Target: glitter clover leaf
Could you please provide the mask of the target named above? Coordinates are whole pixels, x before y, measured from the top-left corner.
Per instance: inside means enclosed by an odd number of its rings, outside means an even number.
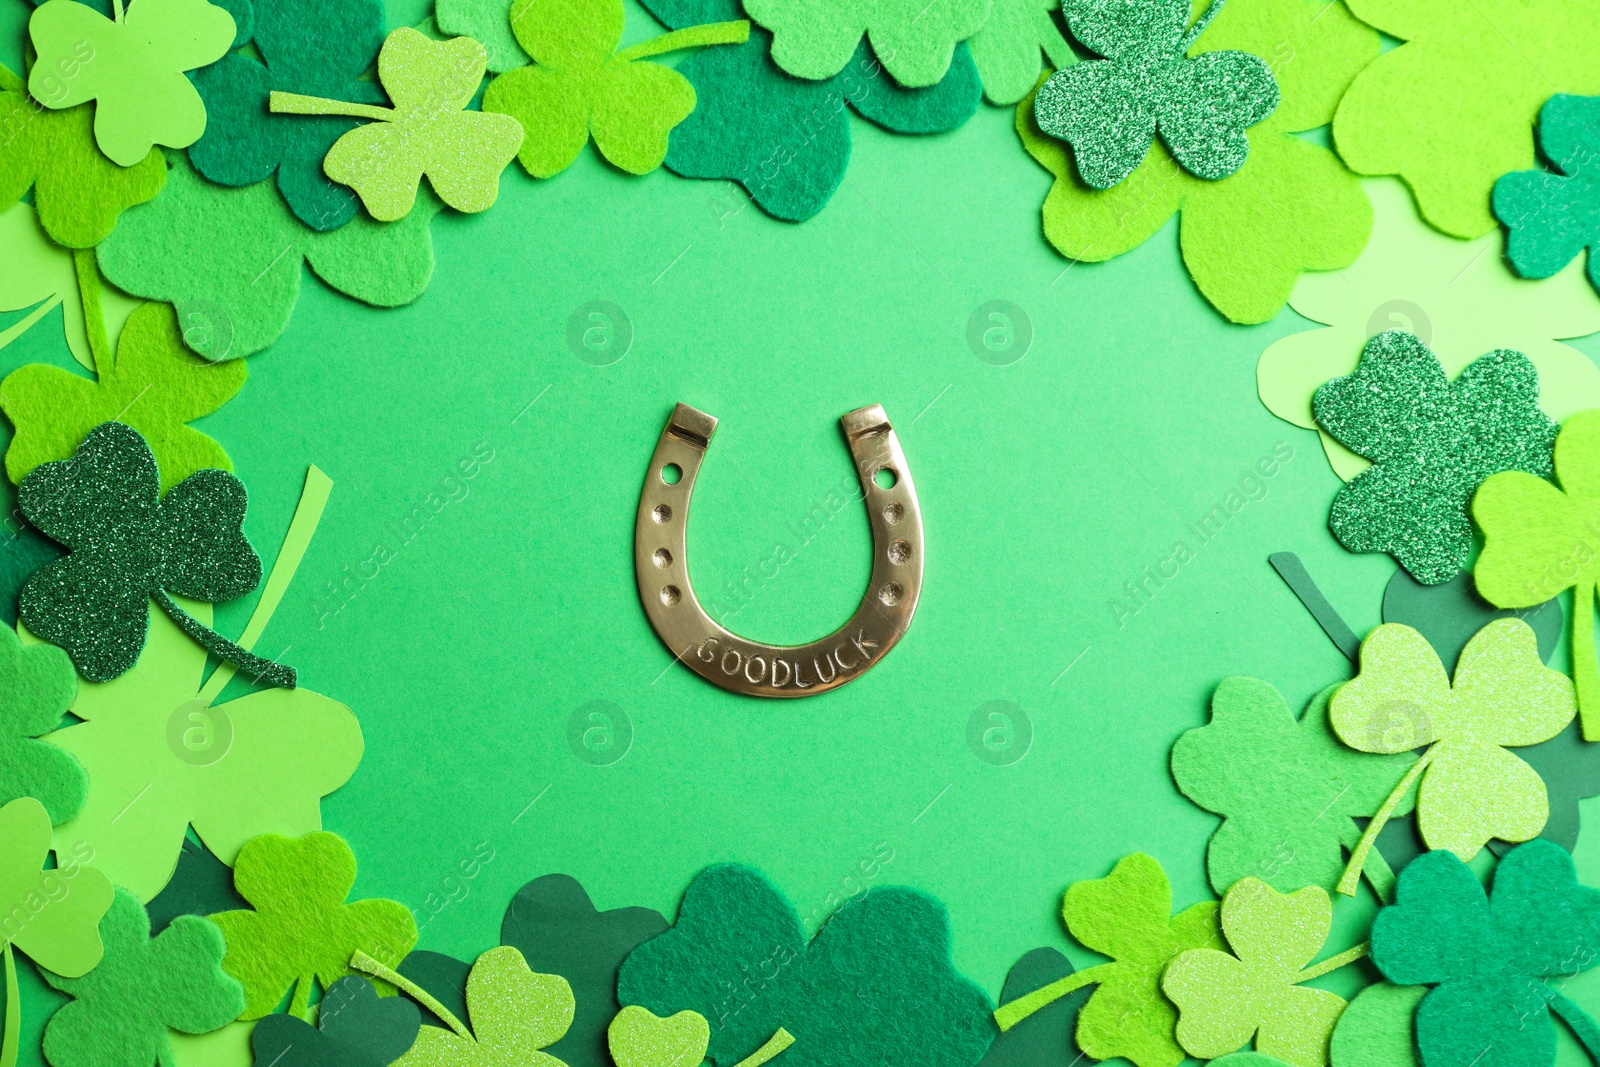
[[[11,948],[18,949],[43,968],[60,976],[76,979],[100,964],[104,950],[98,925],[113,900],[113,885],[102,872],[64,856],[54,869],[41,869],[51,848],[51,823],[45,808],[34,798],[22,797],[0,807],[0,912],[13,920],[0,925],[0,945],[4,945],[6,970],[12,971]],[[13,974],[7,984],[15,989]],[[6,1012],[13,1010],[8,1000]]]
[[[1418,779],[1416,806],[1419,832],[1430,849],[1446,849],[1468,861],[1492,838],[1521,843],[1540,834],[1549,812],[1547,789],[1536,771],[1507,748],[1534,745],[1558,735],[1572,720],[1576,711],[1572,681],[1540,662],[1534,630],[1517,618],[1499,619],[1480,630],[1462,650],[1453,682],[1434,650],[1418,632],[1400,624],[1383,624],[1362,642],[1358,677],[1338,688],[1329,707],[1334,732],[1348,745],[1365,753],[1402,753],[1427,746],[1376,813],[1354,850],[1339,891],[1351,895],[1368,850],[1401,799]]]
[[[102,962],[81,978],[44,974],[51,986],[73,998],[50,1018],[42,1038],[45,1056],[54,1067],[141,1067],[175,1062],[168,1029],[190,1034],[213,1032],[233,1021],[245,1007],[242,986],[220,968],[226,946],[218,929],[200,916],[180,916],[152,939],[149,918],[137,898],[120,888],[98,927],[105,949]]]
[[[195,641],[220,658],[253,671],[274,684],[294,687],[295,670],[255,656],[201,624],[175,603],[170,594],[215,602],[234,599],[254,589],[261,578],[261,562],[241,530],[247,502],[245,487],[233,475],[216,469],[199,470],[162,497],[158,464],[142,436],[127,424],[106,421],[90,431],[71,459],[42,464],[18,486],[18,503],[25,517],[44,534],[69,549],[67,556],[45,565],[28,581],[21,595],[21,619],[33,633],[65,649],[81,673],[91,681],[108,681],[126,672],[137,661],[148,631],[148,605],[153,600]]]
[[[1342,545],[1353,552],[1387,551],[1421,583],[1436,584],[1453,578],[1466,563],[1474,542],[1468,508],[1474,492],[1490,475],[1511,469],[1548,477],[1557,425],[1539,409],[1538,372],[1526,355],[1504,348],[1477,358],[1452,382],[1431,350],[1412,333],[1391,329],[1369,340],[1355,373],[1325,383],[1315,393],[1314,408],[1318,422],[1338,441],[1375,464],[1341,488],[1331,508],[1329,526]]]
[[[211,64],[227,52],[235,39],[236,25],[228,11],[202,0],[133,0],[125,14],[116,0],[115,22],[77,0],[49,0],[31,14],[28,33],[39,57],[29,76],[29,93],[47,108],[64,109],[95,100],[94,134],[101,151],[118,166],[131,167],[148,157],[155,143],[181,149],[195,142],[206,129],[206,111],[202,99],[183,72]]]
[[[1542,154],[1558,171],[1528,170],[1506,174],[1495,182],[1492,205],[1496,217],[1508,228],[1507,260],[1521,277],[1543,279],[1562,271],[1582,250],[1589,248],[1588,275],[1591,285],[1600,291],[1600,261],[1591,250],[1600,240],[1600,98],[1555,94],[1540,109],[1538,133]]]
[[[1178,1007],[1177,1037],[1184,1050],[1205,1060],[1233,1052],[1254,1038],[1256,1050],[1298,1067],[1323,1067],[1327,1062],[1329,1038],[1346,1002],[1335,993],[1301,985],[1360,958],[1368,952],[1365,943],[1308,967],[1322,949],[1332,924],[1332,906],[1326,890],[1310,885],[1290,894],[1281,894],[1257,878],[1247,877],[1235,884],[1224,897],[1220,910],[1222,929],[1232,952],[1200,948],[1179,954],[1163,973],[1162,988]]]
[[[621,1009],[611,1021],[607,1030],[607,1048],[616,1067],[677,1067],[704,1062],[710,1039],[710,1023],[699,1013],[686,1009],[665,1018],[658,1017],[646,1009],[633,1004]],[[736,1067],[759,1067],[793,1044],[794,1037],[781,1027],[770,1040]]]
[[[797,77],[816,80],[831,78],[847,66],[864,36],[898,83],[912,89],[938,83],[948,71],[956,45],[982,30],[991,17],[991,0],[947,0],[934,6],[923,0],[744,0],[749,16],[774,34],[773,57],[780,68]]]
[[[76,815],[84,803],[88,785],[83,766],[69,753],[38,738],[56,729],[77,693],[77,677],[69,658],[61,649],[47,645],[24,647],[13,628],[0,625],[0,805],[22,797],[33,797],[43,805],[52,823],[61,823]]]
[[[1399,875],[1396,904],[1382,910],[1372,924],[1372,960],[1389,981],[1401,986],[1431,985],[1415,1013],[1415,1040],[1425,1064],[1475,1064],[1479,1067],[1551,1067],[1556,1061],[1556,1034],[1551,1014],[1561,1015],[1592,1057],[1600,1057],[1600,1028],[1579,1006],[1545,982],[1551,977],[1570,977],[1590,967],[1600,954],[1600,890],[1579,884],[1572,856],[1553,843],[1535,840],[1510,851],[1494,870],[1492,893],[1487,895],[1477,875],[1450,851],[1433,851],[1416,859]]]
[[[284,1067],[387,1067],[406,1053],[415,1043],[421,1024],[420,1012],[412,1002],[398,997],[381,998],[371,982],[356,974],[335,981],[327,990],[319,1004],[318,1025],[314,1026],[291,1014],[270,1014],[256,1024],[249,1037],[255,1063]]]
[[[740,20],[686,28],[619,50],[624,20],[623,0],[517,0],[510,11],[513,31],[535,64],[498,76],[485,91],[482,110],[513,116],[527,132],[517,156],[529,174],[545,179],[569,167],[592,136],[602,156],[622,170],[642,175],[659,167],[667,153],[669,133],[695,109],[694,86],[673,69],[641,60],[685,48],[745,42],[749,35],[749,22]]]

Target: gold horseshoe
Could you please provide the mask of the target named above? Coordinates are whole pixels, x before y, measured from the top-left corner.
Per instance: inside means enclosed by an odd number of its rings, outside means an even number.
[[[635,564],[640,599],[656,633],[681,662],[710,682],[734,692],[768,698],[794,698],[820,694],[846,684],[880,661],[908,629],[918,602],[923,573],[924,539],[919,503],[899,442],[881,405],[851,411],[840,420],[868,506],[874,553],[871,577],[861,604],[847,624],[824,639],[800,646],[776,646],[742,639],[717,623],[703,610],[690,582],[686,549],[686,529],[695,479],[718,421],[714,417],[680,403],[673,412],[653,453],[636,517]],[[880,473],[887,471],[888,486],[879,485]]]

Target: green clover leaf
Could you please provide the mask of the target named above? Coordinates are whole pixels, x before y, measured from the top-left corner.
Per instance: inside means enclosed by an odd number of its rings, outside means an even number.
[[[695,109],[694,87],[674,70],[658,64],[638,61],[682,48],[747,41],[750,24],[742,20],[686,28],[618,51],[625,16],[621,0],[517,0],[510,13],[514,33],[535,64],[498,76],[485,91],[482,110],[513,116],[527,132],[517,157],[529,174],[544,179],[570,166],[592,136],[603,157],[624,171],[640,175],[658,168],[666,156],[669,133]]]
[[[1540,109],[1538,135],[1543,154],[1560,173],[1537,170],[1518,171],[1501,176],[1494,185],[1492,205],[1496,217],[1508,227],[1506,258],[1521,277],[1543,279],[1562,271],[1582,250],[1600,244],[1600,131],[1600,98],[1555,94]],[[1589,283],[1600,291],[1600,262],[1591,250],[1588,265]]]
[[[499,74],[527,64],[529,58],[517,41],[510,18],[511,0],[438,0],[434,7],[435,21],[440,31],[446,34],[467,36],[482,43],[485,49],[487,71]]]
[[[1315,393],[1314,408],[1318,420],[1335,439],[1374,463],[1340,489],[1331,509],[1329,525],[1341,544],[1352,552],[1388,551],[1420,582],[1433,585],[1451,579],[1464,566],[1474,543],[1468,509],[1473,494],[1488,476],[1510,469],[1549,476],[1557,425],[1539,409],[1538,371],[1523,354],[1502,348],[1477,358],[1452,383],[1429,347],[1409,332],[1391,329],[1369,340],[1355,373],[1325,383]]]
[[[44,807],[52,823],[63,823],[76,815],[84,803],[88,784],[83,767],[71,754],[38,738],[56,729],[77,693],[77,676],[67,655],[61,649],[47,645],[24,647],[13,628],[0,625],[0,805],[24,796],[36,798]]]
[[[1223,680],[1213,696],[1210,725],[1187,731],[1172,748],[1171,769],[1180,790],[1199,806],[1225,817],[1207,847],[1208,877],[1215,891],[1224,892],[1244,877],[1254,876],[1285,893],[1309,885],[1332,888],[1344,867],[1343,849],[1354,849],[1362,834],[1354,819],[1375,813],[1411,759],[1405,753],[1377,758],[1352,751],[1335,737],[1328,723],[1328,703],[1333,686],[1314,697],[1298,721],[1276,687],[1252,678],[1236,677]],[[1364,870],[1380,898],[1391,895],[1394,877],[1378,852],[1372,852]],[[1396,814],[1409,812],[1410,800],[1403,800]]]
[[[329,100],[278,91],[271,93],[271,111],[305,115],[347,115],[377,120],[341,135],[326,155],[322,168],[330,179],[354,188],[373,219],[390,222],[407,216],[414,206],[419,183],[425,175],[444,204],[466,213],[482,212],[495,203],[500,175],[523,141],[522,125],[510,116],[465,110],[482,80],[487,59],[482,44],[465,36],[437,43],[411,27],[399,27],[390,34],[378,56],[379,77],[395,108]]]
[[[990,19],[991,0],[947,0],[933,5],[923,0],[746,0],[745,8],[751,18],[774,33],[773,58],[783,70],[798,77],[814,80],[829,79],[846,67],[864,35],[895,81],[909,89],[936,85],[949,69],[955,45],[979,32]]]
[[[1037,83],[1042,69],[1041,51],[1055,68],[1065,68],[1077,60],[1050,14],[1059,7],[1059,0],[993,0],[990,17],[981,29],[966,42],[977,67],[987,99],[992,103],[1004,106],[1014,105],[1029,93]]]
[[[1402,986],[1380,981],[1365,988],[1353,998],[1339,1018],[1329,1046],[1330,1057],[1335,1067],[1419,1067],[1414,1032],[1414,1017],[1417,1006],[1429,990],[1423,986]]]
[[[256,1024],[249,1038],[255,1063],[277,1067],[387,1067],[413,1046],[421,1025],[420,1010],[409,1001],[398,997],[380,997],[372,982],[356,974],[335,981],[327,990],[319,1006],[317,1027],[291,1014],[270,1014]]]
[[[1164,973],[1161,986],[1179,1008],[1177,1039],[1188,1053],[1207,1059],[1233,1052],[1254,1038],[1256,1050],[1298,1067],[1323,1067],[1327,1062],[1329,1039],[1346,1001],[1334,993],[1300,985],[1366,955],[1365,944],[1307,967],[1321,950],[1331,927],[1332,909],[1328,893],[1317,885],[1283,895],[1256,878],[1246,877],[1229,889],[1221,904],[1221,926],[1233,953],[1214,949],[1189,950],[1176,957]]]
[[[193,1035],[218,1030],[236,1018],[246,1003],[241,985],[221,969],[225,946],[220,932],[201,916],[179,916],[157,936],[151,939],[149,918],[137,898],[120,888],[98,926],[105,950],[103,961],[83,977],[44,976],[51,985],[74,999],[53,1014],[44,1032],[44,1054],[54,1067],[146,1067],[155,1062],[167,1067],[174,1062],[168,1028]]]
[[[30,94],[49,109],[64,109],[95,100],[94,135],[103,154],[120,167],[131,167],[145,159],[155,144],[183,149],[197,140],[205,131],[206,111],[199,94],[183,72],[220,60],[233,44],[237,26],[228,11],[201,0],[133,0],[124,16],[117,0],[115,22],[78,0],[49,0],[33,11],[28,30],[38,57],[28,80]]]
[[[254,839],[241,848],[235,866],[235,888],[255,909],[223,912],[209,918],[222,929],[229,947],[222,968],[242,982],[249,1002],[240,1017],[255,1020],[275,1011],[284,993],[293,989],[289,1013],[304,1017],[313,980],[327,987],[351,972],[350,959],[358,950],[383,963],[397,963],[414,945],[418,934],[410,909],[390,899],[367,899],[345,904],[356,877],[356,860],[345,840],[330,832],[315,832],[295,839],[270,833]]]
[[[612,1020],[607,1031],[607,1045],[616,1067],[673,1067],[704,1062],[710,1041],[710,1024],[699,1013],[686,1009],[665,1018],[657,1017],[647,1009],[635,1004],[621,1009]]]
[[[100,964],[104,950],[97,924],[113,902],[113,886],[103,873],[73,860],[48,870],[41,870],[51,846],[51,823],[45,808],[34,798],[22,797],[0,807],[0,913],[12,919],[0,925],[0,943],[6,950],[8,971],[12,966],[10,950],[13,946],[42,967],[66,978],[78,978]]]

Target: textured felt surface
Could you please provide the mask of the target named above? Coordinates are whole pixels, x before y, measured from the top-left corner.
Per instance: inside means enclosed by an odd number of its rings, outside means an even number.
[[[1521,276],[1538,279],[1555,275],[1600,238],[1600,188],[1597,184],[1596,148],[1600,146],[1600,98],[1557,94],[1546,101],[1539,111],[1538,137],[1543,156],[1557,171],[1520,171],[1504,175],[1495,182],[1492,204],[1496,217],[1508,228],[1507,260]],[[1590,254],[1587,271],[1591,283],[1600,290],[1600,263]]]
[[[419,1009],[410,1001],[399,997],[380,998],[370,980],[353,974],[331,983],[319,1004],[317,1027],[291,1015],[273,1014],[261,1019],[250,1034],[255,1064],[279,1067],[385,1067],[408,1051],[415,1042],[420,1025]]]
[[[54,987],[74,998],[53,1016],[44,1033],[44,1055],[54,1067],[149,1067],[152,1063],[171,1064],[173,1055],[168,1037],[169,1029],[195,1034],[217,1030],[235,1019],[244,1008],[245,996],[240,984],[221,970],[225,946],[218,928],[196,916],[182,916],[153,938],[144,906],[128,891],[119,890],[99,926],[106,952],[100,964],[83,977],[68,978],[45,975]]]
[[[474,963],[466,985],[467,1016],[453,1020],[452,1028],[423,1027],[411,1049],[396,1062],[401,1067],[468,1067],[496,1064],[530,1064],[536,1067],[554,1067],[559,1061],[541,1051],[560,1039],[571,1023],[574,1007],[573,993],[564,978],[532,972],[517,949],[504,945],[484,952]]]
[[[0,348],[4,348],[24,335],[57,308],[68,348],[79,363],[92,370],[94,363],[85,329],[85,317],[72,253],[45,235],[32,205],[19,202],[0,212],[0,243],[6,247],[11,269],[0,275],[0,311],[19,311],[30,309],[29,314],[0,333]]]
[[[757,871],[729,863],[707,868],[688,886],[673,929],[639,946],[622,963],[617,996],[624,1004],[638,1004],[663,1017],[685,1009],[697,1011],[713,1024],[709,1057],[721,1067],[730,1067],[762,1046],[781,1026],[796,1038],[781,1060],[789,1067],[834,1063],[848,1056],[935,1067],[954,1067],[979,1061],[996,1033],[984,992],[956,972],[951,963],[948,922],[942,907],[925,895],[899,887],[876,888],[832,916],[809,945],[796,911]]]
[[[60,823],[78,814],[89,787],[82,766],[70,754],[37,738],[56,729],[77,693],[77,677],[69,658],[61,649],[50,646],[24,647],[11,626],[0,627],[0,805],[25,796],[35,798],[43,805],[52,823]]]
[[[220,860],[201,842],[185,837],[170,881],[146,906],[152,931],[159,934],[177,917],[184,915],[206,916],[222,911],[242,909],[249,906],[234,888],[232,870]]]
[[[31,577],[46,564],[60,558],[64,551],[56,543],[38,532],[34,527],[18,519],[14,531],[0,533],[0,621],[8,627],[16,627],[18,620],[21,591]]]
[[[39,966],[61,977],[80,978],[102,962],[104,948],[97,925],[112,903],[113,885],[100,870],[84,865],[73,853],[52,869],[42,869],[50,849],[51,819],[41,803],[32,797],[22,797],[0,807],[0,907],[13,921],[0,927],[0,942],[26,954]]]
[[[414,982],[459,1020],[467,1018],[466,988],[472,965],[441,953],[418,949],[407,954],[397,969],[401,975]],[[425,1004],[419,1004],[423,1021],[428,1025],[448,1029],[448,1023]]]
[[[981,1067],[1070,1067],[1083,1061],[1084,1054],[1077,1044],[1076,1031],[1078,1013],[1091,994],[1091,989],[1084,988],[1053,1001],[997,1036],[980,1063]],[[1072,964],[1058,949],[1042,946],[1024,954],[1009,970],[998,1001],[1003,1005],[1072,975],[1075,971]]]
[[[1330,1044],[1330,1057],[1334,1067],[1418,1067],[1414,1019],[1416,1008],[1428,991],[1427,987],[1418,985],[1405,986],[1378,981],[1364,989],[1352,999],[1339,1019]]]
[[[981,30],[990,17],[991,0],[950,0],[931,6],[917,0],[746,0],[745,7],[751,17],[774,33],[773,57],[781,68],[798,77],[819,80],[832,77],[845,67],[865,34],[897,83],[910,87],[927,87],[940,81],[948,70],[955,45]]]
[[[1075,62],[1075,58],[1052,14],[1059,6],[1059,0],[993,0],[989,19],[980,31],[966,41],[980,75],[986,97],[991,103],[1008,106],[1016,103],[1029,93],[1037,82],[1046,56],[1053,67],[1060,68]]]
[[[488,71],[498,74],[526,64],[530,59],[513,34],[510,18],[511,0],[442,0],[433,6],[437,26],[444,34],[468,36],[480,42],[486,50]]]

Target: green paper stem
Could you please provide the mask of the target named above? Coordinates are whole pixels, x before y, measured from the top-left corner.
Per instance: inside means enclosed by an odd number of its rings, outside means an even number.
[[[164,590],[157,590],[153,595],[154,601],[170,616],[183,632],[217,658],[237,665],[276,686],[293,689],[297,682],[297,674],[293,667],[258,657],[201,624],[181,609]]]
[[[1585,741],[1600,741],[1600,672],[1593,632],[1596,586],[1593,582],[1577,584],[1573,604],[1572,657],[1579,715]]]
[[[3,950],[5,977],[5,1012],[3,1045],[0,1045],[0,1067],[15,1067],[19,1053],[21,1016],[18,985],[12,945],[8,942]]]
[[[1552,989],[1549,993],[1549,1005],[1552,1011],[1564,1020],[1595,1063],[1600,1064],[1600,1027],[1591,1016],[1578,1005],[1562,994]]]
[[[1049,10],[1039,10],[1036,17],[1040,20],[1039,38],[1040,43],[1052,67],[1059,70],[1079,62],[1077,57],[1056,25]]]
[[[80,293],[86,335],[94,362],[96,374],[103,377],[112,371],[114,362],[104,321],[101,297],[100,276],[93,249],[73,249],[73,260]]]
[[[1397,785],[1371,820],[1356,847],[1337,887],[1339,893],[1353,897],[1367,857],[1378,835],[1403,797],[1432,760],[1432,748],[1416,761]]]
[[[1001,1031],[1007,1031],[1028,1016],[1078,989],[1090,984],[1098,983],[1113,964],[1103,964],[1068,975],[1031,993],[1000,1006],[993,1014]]]
[[[1383,855],[1381,849],[1370,849],[1362,870],[1380,901],[1387,903],[1392,901],[1396,880],[1396,876]],[[1351,824],[1341,844],[1353,851],[1359,843],[1360,835]]]
[[[764,1044],[749,1056],[734,1066],[737,1067],[761,1067],[795,1042],[794,1036],[781,1026]]]
[[[300,500],[273,567],[250,619],[237,645],[246,651],[251,650],[264,631],[292,580],[317,529],[333,485],[332,480],[314,464],[308,471]],[[209,707],[238,670],[232,662],[224,662],[214,671],[199,694],[202,707]]]
[[[470,1030],[434,997],[409,979],[359,950],[353,954],[349,967],[391,983],[406,993],[447,1024],[458,1036],[471,1043],[476,1044],[476,1040]]]
[[[1296,985],[1323,976],[1366,956],[1369,951],[1369,942],[1364,942],[1302,970],[1293,981]]]
[[[1268,556],[1269,563],[1344,656],[1353,663],[1358,662],[1360,645],[1360,640],[1321,591],[1296,553],[1290,552],[1277,552]]]
[[[631,46],[614,53],[618,61],[627,62],[656,56],[688,48],[713,45],[742,43],[749,39],[749,20],[737,20],[689,27]]]
[[[1220,11],[1226,0],[1212,0],[1209,6],[1192,26],[1181,41],[1177,51],[1179,55],[1185,54]]]
[[[306,115],[328,115],[365,118],[376,121],[390,121],[395,113],[394,109],[380,106],[341,101],[273,90],[270,95],[269,111],[276,113]]]

